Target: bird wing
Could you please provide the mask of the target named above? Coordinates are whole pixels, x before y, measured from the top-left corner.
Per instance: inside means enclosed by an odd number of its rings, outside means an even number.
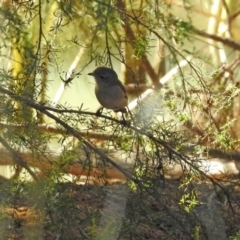
[[[117,82],[113,82],[109,84],[109,86],[113,86],[117,85],[118,86],[122,89],[125,94],[126,94],[126,90],[124,86],[120,80],[117,80]]]
[[[123,93],[126,93],[126,90],[124,86],[120,80],[118,80],[120,84],[121,89],[125,92]]]

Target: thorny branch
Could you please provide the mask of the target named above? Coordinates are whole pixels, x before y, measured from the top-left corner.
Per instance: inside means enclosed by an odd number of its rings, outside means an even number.
[[[0,92],[4,93],[18,101],[22,101],[25,104],[45,114],[49,117],[53,119],[58,123],[65,128],[67,132],[71,134],[75,137],[86,146],[92,150],[97,154],[108,162],[127,177],[129,179],[139,184],[139,180],[135,179],[132,175],[117,164],[102,151],[89,142],[76,130],[50,112],[50,111],[54,111],[60,113],[67,112],[85,114],[91,115],[95,116],[96,113],[73,110],[65,110],[57,109],[50,107],[38,104],[31,100],[24,97],[18,95],[0,86]],[[133,130],[138,133],[147,137],[156,143],[159,144],[169,151],[170,155],[174,155],[181,159],[193,169],[197,171],[204,176],[205,176],[212,181],[211,177],[207,176],[207,174],[192,163],[189,157],[183,155],[177,151],[167,142],[163,140],[157,138],[153,136],[150,132],[146,131],[134,126],[125,123],[116,119],[106,116],[99,116],[111,121],[115,122]],[[216,154],[217,152],[219,155],[219,152],[213,150],[212,152]],[[232,155],[224,155],[227,156],[234,156]]]

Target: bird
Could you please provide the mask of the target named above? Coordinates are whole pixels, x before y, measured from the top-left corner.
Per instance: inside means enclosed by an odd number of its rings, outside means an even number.
[[[113,69],[106,67],[98,67],[92,72],[87,74],[94,77],[96,83],[95,88],[95,94],[97,99],[102,106],[102,108],[97,111],[97,114],[101,114],[102,109],[104,108],[113,110],[114,112],[118,112],[127,113],[126,108],[128,104],[128,98],[125,87],[123,86],[122,82],[118,79],[118,75],[117,74]]]

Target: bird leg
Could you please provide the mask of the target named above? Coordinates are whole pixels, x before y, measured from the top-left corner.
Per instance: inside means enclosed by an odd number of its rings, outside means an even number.
[[[127,121],[124,116],[124,112],[126,115],[127,116],[128,116],[128,112],[130,112],[130,115],[132,119],[132,115],[128,108],[127,107],[128,111],[127,111],[125,107],[124,110],[121,110],[122,116],[122,120],[123,118],[122,123],[122,124],[126,126],[130,126],[131,122],[132,121]]]
[[[126,107],[127,109],[127,115],[129,112],[131,119],[132,120],[133,120],[133,116],[128,106]]]

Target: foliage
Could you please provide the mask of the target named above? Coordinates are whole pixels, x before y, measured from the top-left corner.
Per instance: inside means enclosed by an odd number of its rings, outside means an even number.
[[[179,6],[173,1],[92,1],[14,1],[4,0],[0,8],[1,28],[0,55],[1,59],[0,76],[0,108],[1,142],[0,165],[14,165],[16,170],[12,179],[3,183],[1,203],[1,209],[10,208],[8,215],[12,216],[11,220],[4,214],[0,215],[1,229],[7,239],[105,239],[215,239],[221,234],[222,239],[232,236],[238,237],[239,227],[235,219],[239,204],[237,200],[239,184],[237,179],[225,182],[214,181],[218,176],[225,178],[225,174],[202,164],[217,158],[229,165],[238,161],[239,135],[239,53],[240,47],[238,35],[234,30],[239,11],[235,12],[230,3],[224,1],[224,7],[215,26],[209,26],[210,30],[217,29],[228,21],[228,36],[219,36],[216,32],[202,31],[192,13],[197,11],[197,1],[191,5],[186,1],[182,1]],[[134,85],[131,98],[137,98],[137,104],[126,117],[127,121],[118,118],[107,110],[99,117],[86,104],[88,97],[82,95],[84,91],[82,83],[81,93],[74,95],[80,81],[86,77],[86,71],[101,65],[112,67],[120,74],[120,66],[127,91]],[[32,211],[30,222],[18,218],[21,205],[27,205]],[[206,1],[211,17],[216,5]],[[127,184],[108,185],[114,178]],[[58,93],[53,100],[52,93],[59,83]],[[63,95],[71,92],[66,102],[60,100]],[[216,226],[220,227],[217,232],[208,230]],[[177,7],[181,7],[181,14],[177,14]],[[143,95],[141,86],[148,90]],[[224,14],[229,16],[218,22]],[[180,183],[172,179],[180,178]],[[223,200],[218,199],[221,194]]]

